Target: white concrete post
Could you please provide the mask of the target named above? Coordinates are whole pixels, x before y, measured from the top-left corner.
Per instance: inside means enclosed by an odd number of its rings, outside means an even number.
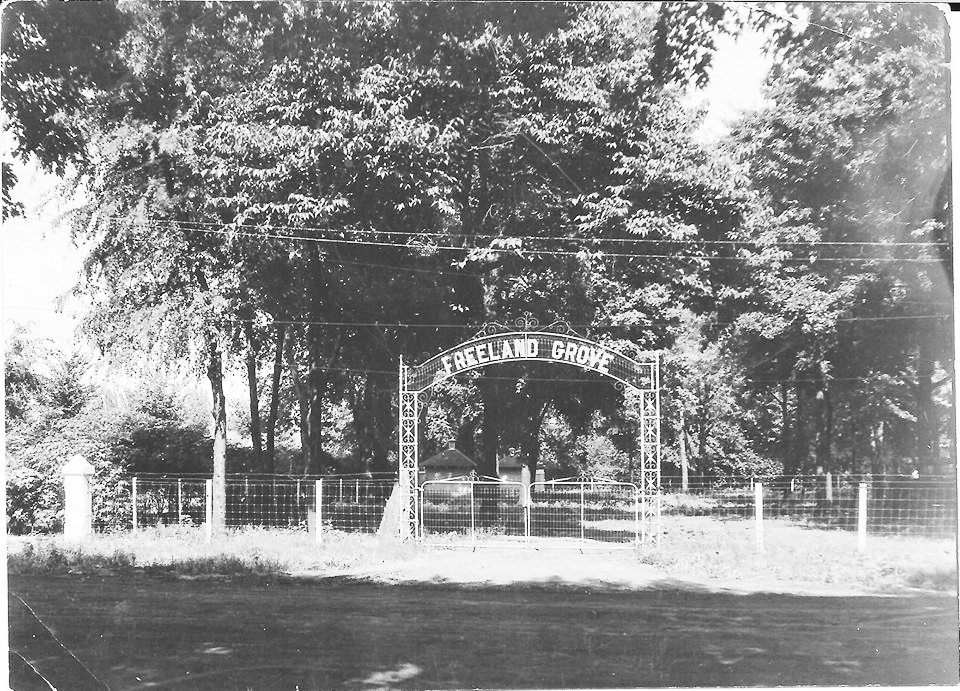
[[[829,471],[825,474],[826,486],[826,500],[832,503],[833,499],[833,490],[832,475]]]
[[[89,540],[92,535],[92,494],[90,486],[90,478],[94,472],[94,468],[86,459],[79,455],[74,455],[61,469],[64,486],[64,539],[82,542]]]
[[[866,546],[866,531],[867,509],[867,483],[861,482],[858,489],[858,538],[857,542],[859,551],[864,551]]]
[[[756,546],[758,551],[763,551],[763,498],[762,483],[756,483],[754,486],[755,508],[756,536]]]

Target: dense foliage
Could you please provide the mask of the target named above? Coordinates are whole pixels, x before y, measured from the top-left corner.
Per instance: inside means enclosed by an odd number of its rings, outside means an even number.
[[[800,7],[808,22],[803,31],[763,5],[746,14],[718,4],[342,3],[133,3],[99,5],[84,46],[62,36],[69,11],[44,2],[16,12],[4,37],[5,77],[25,86],[5,108],[20,155],[32,153],[55,171],[72,163],[85,178],[91,202],[74,218],[74,231],[92,241],[81,289],[95,301],[84,330],[102,352],[127,363],[149,353],[173,366],[186,362],[208,377],[214,401],[213,466],[215,478],[227,471],[224,367],[243,362],[251,394],[243,413],[253,452],[229,470],[386,471],[394,468],[397,363],[422,359],[468,338],[484,323],[565,322],[584,335],[622,349],[665,351],[664,473],[688,466],[700,476],[829,470],[941,472],[951,460],[952,370],[949,191],[944,20],[934,9],[904,5]],[[635,413],[610,384],[567,368],[502,363],[436,390],[424,416],[425,455],[454,440],[489,476],[508,449],[553,473],[632,477],[636,439]],[[685,90],[708,79],[715,37],[751,25],[767,30],[777,57],[766,87],[770,106],[750,115],[718,146],[699,142],[699,115],[684,107]],[[17,417],[37,385],[22,352],[8,349],[7,416]],[[302,454],[295,465],[281,450],[292,444]]]

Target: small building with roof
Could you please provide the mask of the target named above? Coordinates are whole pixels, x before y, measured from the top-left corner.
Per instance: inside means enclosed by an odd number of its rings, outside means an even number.
[[[509,453],[498,458],[497,476],[504,481],[521,482],[530,483],[529,475],[525,480],[524,475],[524,469],[526,465],[517,453],[511,448]],[[543,468],[537,468],[535,482],[544,482],[544,472]]]
[[[464,477],[477,472],[477,466],[475,462],[455,447],[455,441],[449,441],[447,448],[428,458],[420,464],[420,482],[431,480],[440,480],[458,477]]]

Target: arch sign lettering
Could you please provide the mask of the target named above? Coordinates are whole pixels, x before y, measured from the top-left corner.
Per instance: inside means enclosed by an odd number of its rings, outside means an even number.
[[[640,451],[641,489],[644,497],[641,521],[642,534],[652,540],[659,532],[660,442],[659,419],[659,352],[643,352],[637,358],[630,357],[609,346],[567,332],[539,331],[506,331],[487,333],[493,327],[486,327],[478,336],[413,366],[405,365],[401,357],[399,377],[399,480],[401,500],[398,535],[404,540],[416,536],[419,523],[417,498],[419,430],[421,395],[439,383],[463,373],[499,363],[531,361],[551,363],[597,373],[611,379],[619,387],[636,393],[640,425],[638,447]]]

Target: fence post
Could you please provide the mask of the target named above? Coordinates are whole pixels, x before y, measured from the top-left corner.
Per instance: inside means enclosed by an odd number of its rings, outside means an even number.
[[[864,551],[866,546],[866,530],[867,508],[867,483],[861,482],[858,489],[858,538],[857,543],[858,547],[858,551]]]
[[[833,499],[833,490],[832,475],[829,471],[825,474],[826,486],[826,500],[832,503]]]
[[[205,527],[206,537],[209,542],[212,538],[212,494],[213,490],[212,485],[212,480],[205,480]]]
[[[61,468],[64,490],[64,524],[63,528],[65,540],[74,540],[81,543],[90,539],[92,535],[92,517],[93,511],[90,479],[96,469],[82,455],[75,455]]]
[[[521,488],[521,492],[525,492],[524,505],[524,532],[525,542],[529,543],[531,530],[531,516],[530,518],[532,501],[532,483],[526,486]]]
[[[641,503],[640,491],[638,487],[634,486],[634,501],[635,523],[635,541],[638,547],[639,547],[642,541],[642,532],[640,520],[640,501]]]
[[[473,479],[471,478],[469,482],[470,486],[470,509],[471,531],[471,539],[474,543],[476,542],[475,521],[475,484]]]
[[[135,475],[131,480],[132,488],[132,528],[133,532],[137,532],[138,528],[137,499],[137,479]]]
[[[323,480],[320,479],[316,480],[315,489],[315,518],[316,524],[315,528],[316,532],[316,538],[317,544],[322,544],[322,494]]]
[[[585,507],[584,488],[584,484],[582,481],[580,484],[580,539],[582,543],[585,538],[584,529]]]
[[[182,525],[182,478],[177,478],[178,492],[178,506],[177,504],[178,512],[178,525]]]
[[[762,483],[756,483],[754,486],[755,510],[756,532],[756,546],[758,551],[763,551],[763,498]]]

